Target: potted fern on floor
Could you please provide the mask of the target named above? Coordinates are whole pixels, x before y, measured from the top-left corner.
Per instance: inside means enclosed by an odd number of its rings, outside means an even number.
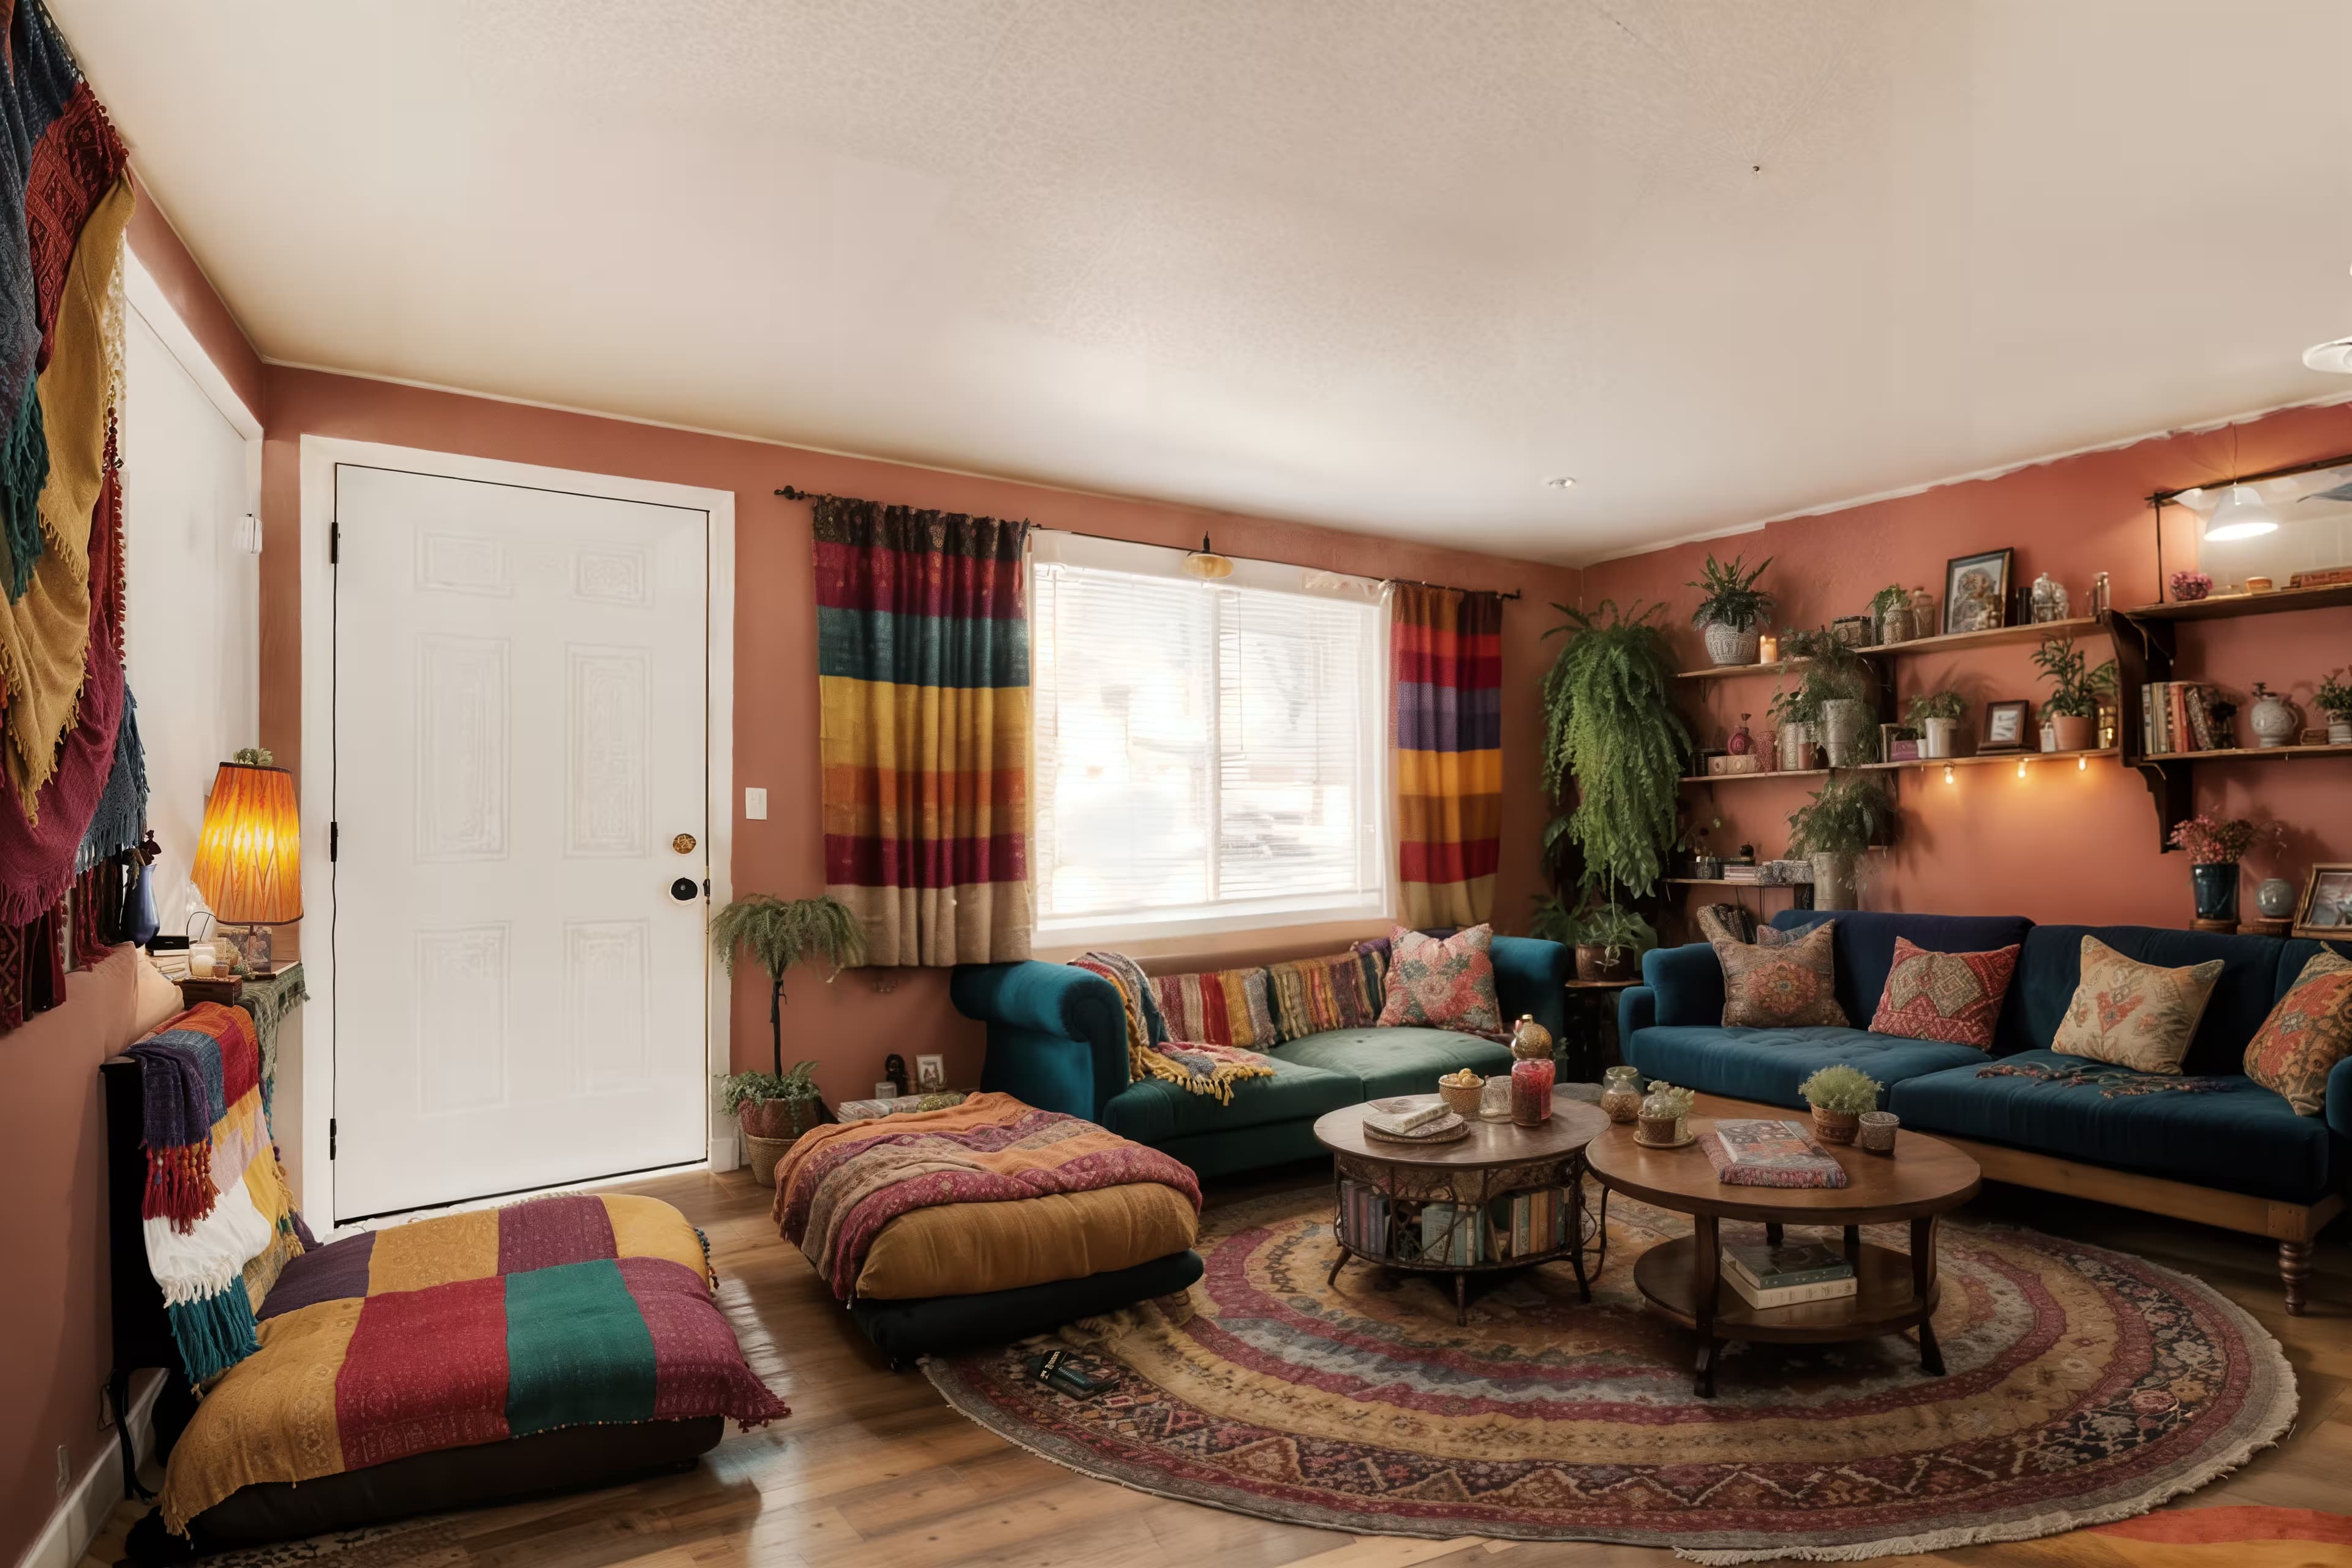
[[[745,1071],[730,1075],[720,1085],[722,1108],[737,1116],[755,1179],[772,1185],[777,1160],[793,1141],[823,1120],[824,1107],[814,1084],[814,1061],[799,1062],[788,1075],[782,1058],[781,1013],[786,971],[807,958],[823,958],[831,971],[828,983],[844,969],[860,964],[866,954],[862,929],[847,908],[831,897],[790,900],[755,893],[730,902],[713,918],[709,932],[715,952],[730,975],[739,953],[749,954],[771,980],[772,1072]]]

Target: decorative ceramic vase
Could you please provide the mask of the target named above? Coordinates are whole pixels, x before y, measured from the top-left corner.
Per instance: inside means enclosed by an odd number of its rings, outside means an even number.
[[[2282,878],[2269,878],[2258,886],[2255,896],[2256,908],[2262,917],[2272,920],[2290,919],[2294,913],[2296,902],[2296,889],[2293,883]]]
[[[1882,647],[1907,642],[1916,635],[1914,618],[1907,604],[1903,606],[1881,612],[1877,616],[1878,642]]]
[[[1613,1123],[1629,1124],[1636,1121],[1643,1097],[1642,1079],[1639,1069],[1630,1065],[1620,1065],[1605,1069],[1602,1078],[1603,1090],[1599,1106]]]
[[[1911,605],[1916,637],[1930,637],[1939,635],[1942,629],[1937,615],[1937,603],[1935,597],[1923,587],[1913,589]]]
[[[1727,751],[1730,755],[1744,756],[1752,753],[1755,749],[1755,742],[1748,725],[1749,714],[1741,713],[1739,725],[1734,729],[1727,742]]]
[[[1530,1127],[1540,1125],[1550,1118],[1553,1110],[1553,1093],[1556,1078],[1554,1064],[1548,1058],[1521,1060],[1515,1063],[1510,1075],[1512,1119],[1517,1125]]]
[[[1893,1112],[1874,1110],[1860,1116],[1855,1138],[1856,1147],[1865,1152],[1885,1154],[1892,1154],[1899,1127],[1899,1118]]]
[[[2058,715],[2053,718],[2057,750],[2063,752],[2090,750],[2095,748],[2097,735],[2097,720],[2095,715],[2084,716]]]
[[[1482,1088],[1482,1097],[1477,1114],[1484,1121],[1499,1122],[1511,1120],[1511,1085],[1507,1075],[1497,1074],[1486,1079]]]
[[[1538,1059],[1549,1060],[1553,1056],[1554,1039],[1550,1031],[1534,1019],[1531,1015],[1522,1015],[1514,1028],[1511,1046],[1515,1058],[1520,1060]]]
[[[1819,1106],[1812,1106],[1811,1114],[1814,1134],[1826,1143],[1849,1144],[1855,1141],[1859,1126],[1858,1113],[1830,1110]]]
[[[2299,731],[2300,722],[2293,707],[2276,693],[2268,690],[2264,683],[2257,681],[2252,689],[2255,700],[2248,720],[2259,749],[2274,749],[2293,742]]]
[[[2340,745],[2352,744],[2352,716],[2341,716],[2331,715],[2326,725],[2329,744]]]
[[[1953,719],[1931,718],[1922,721],[1922,758],[1936,760],[1948,759],[1956,755],[1956,738],[1960,721]]]
[[[2062,621],[2069,617],[2070,601],[2067,590],[2046,572],[2037,577],[2032,587],[2031,605],[2032,621],[2037,624]]]
[[[1784,723],[1776,733],[1779,768],[1783,772],[1797,772],[1811,769],[1813,761],[1814,741],[1812,726],[1800,722]]]
[[[2234,920],[2237,914],[2240,867],[2237,862],[2198,864],[2192,867],[2192,887],[2195,914],[2199,920],[2225,921]]]
[[[1710,658],[1717,666],[1741,666],[1756,664],[1759,660],[1760,626],[1739,630],[1721,622],[1709,622],[1704,629],[1705,643]]]
[[[1858,909],[1857,856],[1817,853],[1810,857],[1813,869],[1814,908],[1825,910],[1849,910]]]
[[[1831,767],[1845,766],[1858,761],[1861,737],[1869,725],[1871,715],[1867,705],[1857,700],[1835,700],[1823,703],[1822,743]]]

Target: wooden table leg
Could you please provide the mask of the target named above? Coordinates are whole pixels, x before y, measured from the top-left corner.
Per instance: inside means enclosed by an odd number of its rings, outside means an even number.
[[[1765,1228],[1765,1237],[1768,1246],[1776,1247],[1781,1245],[1784,1236],[1784,1226],[1779,1222],[1767,1222]]]
[[[1339,1248],[1338,1254],[1327,1278],[1327,1289],[1333,1288],[1339,1274],[1351,1255],[1345,1247]]]
[[[1568,1221],[1568,1237],[1570,1251],[1570,1258],[1579,1288],[1580,1303],[1589,1303],[1591,1300],[1591,1285],[1585,1266],[1583,1227],[1585,1205],[1583,1175],[1580,1167],[1575,1174],[1569,1189],[1571,1195],[1571,1207]]]
[[[1699,1342],[1696,1359],[1694,1392],[1697,1397],[1711,1399],[1715,1395],[1714,1378],[1717,1346],[1714,1331],[1714,1320],[1719,1283],[1719,1240],[1717,1218],[1709,1215],[1694,1215],[1695,1243],[1694,1280],[1695,1329]]]
[[[1911,1268],[1915,1297],[1931,1312],[1937,1282],[1937,1215],[1927,1215],[1911,1220]],[[1931,1376],[1944,1376],[1946,1370],[1930,1316],[1923,1316],[1917,1327],[1923,1370]]]

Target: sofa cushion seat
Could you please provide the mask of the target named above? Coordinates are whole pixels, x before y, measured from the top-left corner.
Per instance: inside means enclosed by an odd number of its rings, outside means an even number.
[[[1713,1094],[1801,1109],[1806,1105],[1798,1087],[1820,1067],[1851,1064],[1887,1089],[1905,1079],[1990,1059],[1974,1047],[1827,1026],[1769,1029],[1672,1025],[1637,1030],[1629,1047],[1628,1058],[1648,1077]]]
[[[1907,1079],[1895,1088],[1890,1106],[1909,1128],[1991,1142],[2204,1186],[2300,1203],[2310,1202],[2328,1191],[2332,1138],[2322,1118],[2297,1116],[2284,1098],[2239,1076],[2217,1092],[2162,1091],[2108,1099],[2095,1088],[2053,1085],[2011,1076],[1979,1077],[1972,1066]],[[2003,1058],[2003,1064],[2069,1070],[2085,1067],[2084,1059],[2034,1049]]]
[[[1396,1095],[1436,1093],[1438,1078],[1465,1066],[1482,1076],[1508,1071],[1513,1059],[1509,1047],[1475,1036],[1434,1028],[1378,1026],[1327,1030],[1282,1045],[1270,1054],[1279,1061],[1349,1077],[1360,1085],[1356,1098],[1367,1100]]]
[[[1236,1082],[1230,1105],[1157,1078],[1135,1081],[1108,1100],[1097,1121],[1124,1137],[1154,1145],[1183,1134],[1239,1131],[1301,1119],[1311,1121],[1330,1110],[1357,1102],[1363,1097],[1355,1076],[1269,1055],[1274,1075]]]

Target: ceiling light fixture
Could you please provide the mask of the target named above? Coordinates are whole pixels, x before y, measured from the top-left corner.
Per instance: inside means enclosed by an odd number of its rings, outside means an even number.
[[[1205,532],[1200,551],[1189,553],[1183,558],[1182,568],[1187,574],[1205,582],[1223,579],[1233,574],[1235,566],[1230,559],[1213,552],[1209,536]]]
[[[2213,542],[2252,538],[2275,531],[2280,525],[2252,486],[2242,484],[2232,486],[2228,495],[2208,521],[2203,538]]]
[[[2352,338],[2344,338],[2315,345],[2304,352],[2303,362],[2306,367],[2315,371],[2340,374],[2352,374]]]
[[[1578,481],[1574,476],[1556,476],[1544,480],[1547,487],[1564,489],[1574,487]]]

